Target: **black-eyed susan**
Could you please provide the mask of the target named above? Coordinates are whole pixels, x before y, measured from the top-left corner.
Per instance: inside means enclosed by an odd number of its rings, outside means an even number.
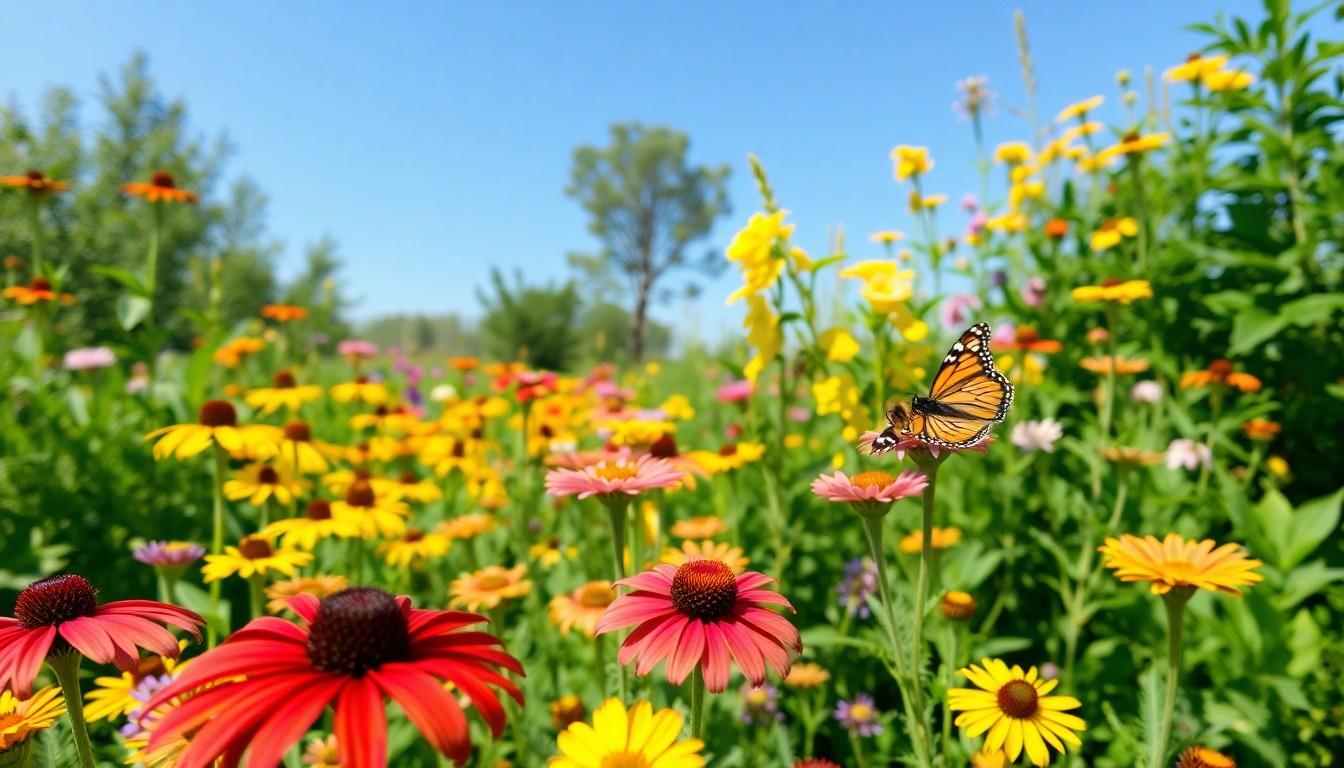
[[[930,528],[931,548],[936,551],[948,549],[960,543],[962,536],[960,529],[955,527],[935,527]],[[899,543],[899,548],[902,553],[909,554],[919,554],[922,550],[922,531],[914,531],[902,538]]]
[[[525,563],[511,568],[495,565],[483,568],[471,573],[463,573],[451,583],[449,590],[451,598],[450,605],[472,611],[495,609],[502,601],[523,597],[531,591],[532,582],[526,578],[527,572]]]
[[[1109,163],[1112,159],[1123,156],[1140,156],[1171,142],[1171,133],[1161,132],[1149,134],[1140,134],[1136,132],[1131,132],[1124,135],[1120,141],[1099,151],[1096,157],[1097,163],[1104,166]]]
[[[1206,75],[1216,72],[1221,71],[1230,58],[1223,54],[1207,56],[1197,52],[1189,55],[1185,61],[1164,71],[1163,75],[1166,80],[1173,82],[1198,82]]]
[[[564,731],[572,724],[582,721],[586,716],[586,709],[580,697],[574,694],[566,694],[551,702],[549,709],[552,723],[557,731]]]
[[[254,337],[242,336],[233,339],[221,345],[213,354],[213,361],[228,368],[235,368],[242,364],[248,357],[257,353],[265,348],[265,341]]]
[[[10,765],[6,758],[17,757],[17,765],[28,765],[29,736],[51,727],[66,711],[64,701],[59,690],[51,685],[38,691],[27,699],[20,699],[9,690],[0,691],[0,761]]]
[[[1176,764],[1176,768],[1236,768],[1236,762],[1229,756],[1205,746],[1192,746],[1182,752]]]
[[[283,407],[295,413],[305,404],[319,400],[323,393],[322,387],[314,385],[298,385],[292,372],[285,370],[274,375],[273,386],[253,389],[248,391],[244,399],[248,406],[259,410],[265,415],[270,415]]]
[[[337,457],[342,451],[341,447],[314,439],[309,423],[301,420],[290,420],[283,426],[283,438],[279,445],[278,460],[292,471],[296,470],[300,474],[313,474],[327,472],[330,467],[327,459]]]
[[[1255,392],[1261,389],[1262,383],[1259,378],[1251,374],[1235,370],[1234,364],[1228,359],[1216,359],[1209,364],[1207,369],[1183,373],[1180,379],[1180,385],[1182,389],[1217,387],[1223,386],[1232,388],[1244,393]]]
[[[1256,82],[1255,74],[1242,70],[1219,70],[1204,74],[1201,81],[1211,92],[1222,92],[1244,90],[1248,88]]]
[[[196,423],[174,425],[156,430],[145,436],[146,440],[158,439],[153,448],[153,455],[157,460],[172,456],[182,460],[197,455],[216,444],[230,453],[244,453],[256,457],[271,457],[276,455],[284,434],[279,427],[260,424],[238,424],[236,410],[228,401],[212,400],[201,405]]]
[[[206,556],[202,574],[205,582],[210,583],[235,575],[243,578],[268,577],[272,574],[279,574],[293,578],[299,569],[311,563],[313,556],[309,553],[293,549],[273,547],[267,539],[260,536],[246,536],[235,546],[226,546],[223,554]]]
[[[349,403],[357,401],[373,406],[384,405],[389,400],[389,391],[384,383],[371,381],[367,377],[361,376],[353,380],[334,385],[329,392],[333,400],[340,403]]]
[[[596,624],[606,610],[615,600],[617,596],[610,582],[601,580],[587,582],[568,593],[556,596],[549,602],[549,614],[552,621],[558,628],[562,635],[568,635],[572,630],[576,629],[589,638],[594,637]]]
[[[413,472],[408,470],[402,473],[396,482],[386,485],[386,491],[392,496],[421,503],[429,503],[440,499],[444,496],[442,489],[435,483],[428,479],[420,477]]]
[[[655,711],[649,701],[639,701],[628,709],[619,698],[610,698],[595,711],[592,726],[585,722],[575,722],[557,736],[557,745],[560,755],[551,759],[550,768],[702,768],[707,764],[701,753],[703,742],[697,738],[678,740],[684,725],[683,716],[671,708]]]
[[[1263,564],[1260,560],[1247,558],[1244,548],[1240,544],[1230,543],[1219,546],[1212,540],[1188,541],[1176,533],[1168,533],[1162,541],[1151,535],[1141,537],[1125,534],[1118,538],[1107,537],[1099,550],[1104,556],[1104,565],[1113,570],[1120,580],[1126,582],[1147,581],[1153,594],[1163,595],[1175,589],[1201,589],[1241,596],[1240,588],[1261,582],[1264,578],[1254,570]]]
[[[196,193],[177,187],[173,175],[163,171],[157,171],[152,174],[148,182],[134,182],[121,185],[123,190],[128,195],[140,197],[151,203],[197,203],[198,197]]]
[[[148,678],[162,679],[173,674],[175,670],[186,666],[188,662],[158,654],[152,654],[140,659],[134,670],[121,672],[119,676],[102,676],[94,679],[94,688],[85,697],[84,716],[90,722],[125,717],[143,706],[144,698],[137,698],[137,689]],[[178,645],[184,649],[187,641],[181,640]]]
[[[566,559],[571,560],[578,556],[578,548],[574,546],[565,546],[556,538],[550,538],[532,545],[529,549],[529,556],[544,568],[551,568]]]
[[[287,469],[280,465],[263,463],[252,463],[245,466],[231,479],[224,483],[223,492],[228,499],[234,501],[246,500],[254,506],[262,506],[272,499],[284,505],[290,505],[307,487],[307,483],[293,476]]]
[[[1137,220],[1131,217],[1106,219],[1090,237],[1090,246],[1093,250],[1102,251],[1117,247],[1124,239],[1135,237],[1139,231]]]
[[[406,519],[408,512],[406,504],[388,494],[378,494],[367,480],[356,480],[348,487],[344,499],[331,504],[333,518],[352,524],[357,528],[363,538],[370,539],[378,537],[395,538],[402,536],[406,529]]]
[[[1008,667],[1002,660],[985,658],[979,666],[972,664],[958,671],[977,688],[956,688],[948,690],[948,708],[958,713],[955,722],[969,739],[986,734],[983,750],[989,752],[1004,750],[1009,761],[1014,761],[1024,752],[1035,767],[1048,765],[1051,758],[1050,747],[1063,755],[1067,745],[1077,747],[1082,745],[1076,733],[1087,728],[1083,720],[1066,712],[1081,707],[1081,701],[1069,696],[1049,696],[1059,681],[1041,679],[1035,666],[1024,672],[1019,666]]]
[[[1116,278],[1109,278],[1096,285],[1088,285],[1074,288],[1071,293],[1073,300],[1083,303],[1113,303],[1128,304],[1141,299],[1153,298],[1151,284],[1146,280],[1124,280]]]
[[[32,195],[39,196],[69,190],[69,182],[50,179],[41,170],[30,170],[22,175],[10,175],[0,176],[0,186],[22,189]]]
[[[267,609],[270,613],[281,614],[290,609],[288,600],[296,595],[307,594],[322,599],[347,589],[348,585],[347,577],[340,575],[319,575],[310,577],[302,577],[274,582],[266,587],[265,595],[268,600]]]
[[[56,303],[65,304],[74,304],[76,299],[73,294],[62,292],[54,288],[51,282],[44,278],[36,278],[26,285],[16,285],[5,288],[0,294],[3,298],[11,299],[21,305],[27,306]]]
[[[444,556],[452,546],[452,539],[440,532],[426,532],[414,527],[406,529],[401,536],[384,542],[378,548],[378,552],[389,566],[404,569],[419,569],[429,560]]]
[[[971,757],[970,768],[1005,768],[1008,764],[1008,759],[1006,755],[1002,750],[988,751],[982,749],[975,752]]]
[[[264,527],[258,535],[269,540],[278,540],[282,548],[312,551],[319,542],[331,538],[353,538],[361,536],[361,528],[349,519],[333,517],[330,503],[321,499],[314,499],[307,504],[303,515],[275,521]]]
[[[727,543],[705,540],[701,541],[684,541],[680,548],[665,548],[659,562],[679,566],[693,560],[716,560],[724,563],[736,574],[742,574],[751,561],[744,556],[742,548]]]

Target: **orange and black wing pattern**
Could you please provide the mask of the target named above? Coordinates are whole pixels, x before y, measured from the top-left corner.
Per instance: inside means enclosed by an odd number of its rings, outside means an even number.
[[[996,370],[993,357],[989,350],[990,328],[986,323],[979,323],[964,332],[945,357],[934,379],[929,398],[971,419],[999,422],[1004,419],[1013,399],[1013,385],[1004,375]]]

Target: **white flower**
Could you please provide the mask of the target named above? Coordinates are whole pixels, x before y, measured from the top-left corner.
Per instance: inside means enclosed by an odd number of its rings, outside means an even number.
[[[449,384],[440,384],[431,389],[430,396],[433,401],[440,403],[448,402],[456,399],[458,394],[456,388]]]
[[[1055,443],[1062,435],[1062,425],[1052,419],[1042,419],[1044,420],[1019,422],[1015,424],[1010,437],[1012,443],[1024,452],[1044,451],[1050,453],[1054,451]]]
[[[1151,404],[1155,404],[1161,401],[1163,396],[1163,390],[1161,386],[1158,382],[1151,380],[1143,380],[1135,383],[1131,389],[1130,394],[1131,400],[1137,403]]]
[[[1193,471],[1201,467],[1211,467],[1212,459],[1211,450],[1208,445],[1197,443],[1191,439],[1175,439],[1170,443],[1166,453],[1166,467],[1171,470],[1182,469]]]

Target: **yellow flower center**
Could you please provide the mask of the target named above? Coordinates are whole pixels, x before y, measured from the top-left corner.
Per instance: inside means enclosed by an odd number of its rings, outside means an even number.
[[[605,608],[613,602],[615,596],[612,590],[603,585],[586,585],[578,591],[577,600],[582,606],[590,608]]]
[[[18,724],[22,721],[22,716],[15,712],[11,712],[0,715],[0,731],[9,728]]]
[[[894,482],[895,478],[891,475],[885,472],[877,471],[866,471],[854,475],[851,479],[851,483],[853,487],[862,488],[882,488]]]
[[[867,722],[872,720],[874,716],[873,708],[868,705],[863,703],[854,703],[850,709],[850,717],[856,722]]]
[[[633,466],[624,464],[604,464],[595,468],[594,472],[599,478],[610,481],[631,479],[637,475],[637,468]]]
[[[1188,562],[1180,560],[1166,560],[1161,563],[1161,570],[1162,580],[1179,585],[1191,584],[1202,575],[1202,569]]]
[[[1038,695],[1035,687],[1030,683],[1023,680],[1013,680],[1000,687],[997,693],[997,700],[1000,710],[1007,716],[1018,719],[1030,719],[1038,710]]]
[[[509,577],[498,574],[490,574],[480,577],[477,581],[477,588],[484,591],[493,591],[502,589],[510,584]]]
[[[641,754],[634,752],[621,751],[608,754],[602,758],[601,768],[648,768],[649,763]]]

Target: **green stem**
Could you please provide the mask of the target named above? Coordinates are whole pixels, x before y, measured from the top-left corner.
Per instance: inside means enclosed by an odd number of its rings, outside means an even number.
[[[250,616],[254,619],[264,616],[264,583],[261,574],[255,574],[248,579],[249,585]]]
[[[1159,732],[1153,746],[1153,751],[1150,764],[1152,768],[1160,768],[1164,766],[1169,741],[1181,666],[1183,612],[1185,605],[1192,593],[1189,588],[1179,588],[1166,594],[1164,601],[1167,615],[1168,631],[1168,657],[1167,674],[1163,705],[1163,713],[1159,725]]]
[[[886,344],[885,324],[887,316],[877,315],[872,325],[872,331],[874,343],[873,366],[877,410],[877,414],[886,414],[885,350]]]
[[[927,472],[928,484],[922,495],[922,541],[920,563],[916,583],[910,669],[914,679],[913,689],[916,695],[916,708],[920,716],[920,726],[927,738],[926,724],[923,718],[924,707],[922,698],[923,688],[922,682],[923,658],[923,628],[928,599],[930,561],[932,556],[932,531],[937,471],[936,467]]]
[[[95,764],[87,727],[83,712],[83,702],[79,679],[79,668],[82,657],[75,651],[65,651],[49,658],[48,663],[57,677],[65,702],[66,710],[72,729],[81,768],[94,768]]]
[[[865,753],[862,744],[862,739],[852,728],[849,732],[851,744],[854,754],[857,768],[867,768],[867,762]]]
[[[224,499],[222,489],[225,459],[224,449],[217,444],[213,448],[212,474],[213,496],[212,539],[211,554],[220,555],[223,551],[224,505]],[[210,596],[212,613],[218,616],[222,584],[221,579],[211,583]],[[218,640],[214,623],[207,623],[207,646],[212,649]]]
[[[626,571],[624,562],[626,511],[629,506],[628,502],[618,499],[608,500],[603,500],[609,514],[615,578],[617,582],[624,580],[626,575]],[[628,688],[628,673],[626,667],[618,662],[619,686],[619,693],[621,700],[625,701]]]
[[[162,204],[151,204],[153,222],[150,235],[150,239],[146,262],[146,269],[144,286],[146,290],[146,298],[152,303],[156,294],[157,274],[163,218]]]
[[[32,262],[32,274],[34,278],[41,277],[43,273],[43,263],[44,239],[41,221],[41,211],[42,199],[40,194],[30,194],[29,207],[32,238],[31,258]]]
[[[691,687],[691,734],[692,738],[701,739],[703,731],[703,716],[705,691],[703,677],[699,664],[693,668]]]

